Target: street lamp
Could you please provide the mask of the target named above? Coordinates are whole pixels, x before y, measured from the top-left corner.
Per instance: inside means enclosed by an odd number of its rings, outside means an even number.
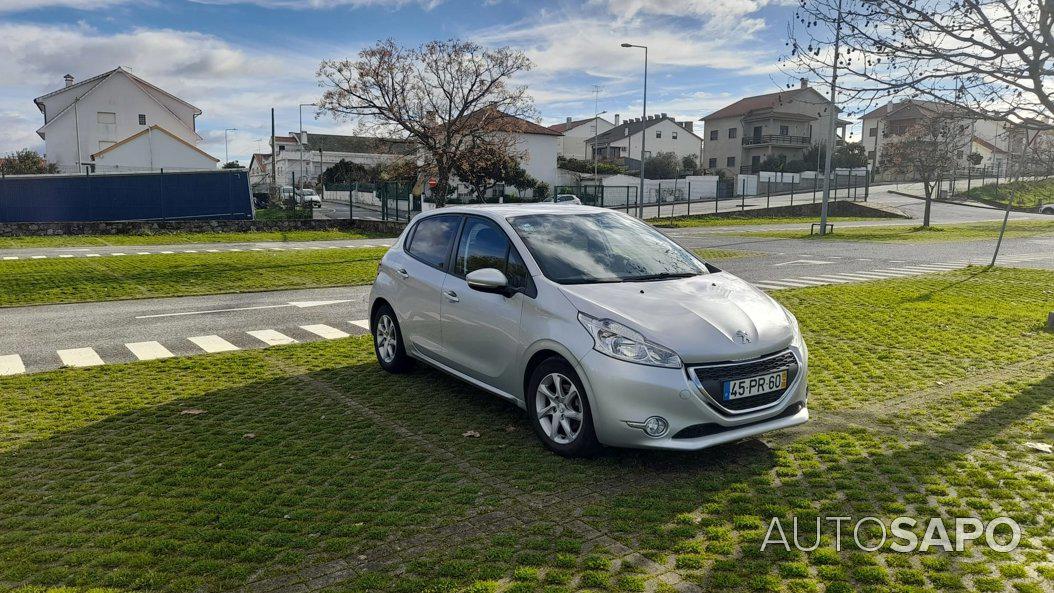
[[[229,158],[228,141],[228,131],[237,131],[237,128],[229,128],[224,130],[225,144],[225,165],[230,162]]]
[[[642,134],[640,160],[640,186],[638,200],[638,214],[641,219],[645,218],[643,205],[644,197],[644,167],[647,111],[646,107],[647,95],[647,73],[648,51],[647,46],[627,43],[623,42],[620,47],[627,48],[639,48],[644,49],[644,68],[642,124],[641,132]]]
[[[302,103],[298,105],[299,115],[299,133],[298,140],[300,156],[299,159],[301,184],[303,184],[305,170],[304,167],[304,133],[302,115],[302,107],[307,106],[315,107],[315,103]]]
[[[594,183],[596,183],[598,174],[597,165],[597,143],[599,124],[598,120],[599,116],[607,113],[607,109],[603,111],[595,112],[594,119],[594,137],[593,150],[594,172]]]

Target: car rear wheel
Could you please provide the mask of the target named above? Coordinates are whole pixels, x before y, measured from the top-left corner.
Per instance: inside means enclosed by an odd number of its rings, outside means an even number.
[[[376,357],[381,367],[388,372],[396,374],[406,372],[412,365],[412,359],[406,354],[400,329],[394,312],[389,305],[382,305],[376,312],[372,321],[371,326]]]
[[[599,450],[600,446],[596,438],[589,404],[582,384],[573,368],[565,361],[559,358],[549,358],[534,370],[528,383],[527,408],[532,426],[540,440],[549,450],[567,457],[579,457],[592,455]]]

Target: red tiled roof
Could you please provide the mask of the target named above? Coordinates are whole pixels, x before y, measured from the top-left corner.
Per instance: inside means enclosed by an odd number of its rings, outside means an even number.
[[[588,118],[568,122],[564,122],[548,126],[549,129],[561,133],[579,126],[591,121],[595,118]]]
[[[470,119],[485,120],[485,125],[492,127],[495,131],[554,136],[562,136],[562,133],[525,119],[507,114],[491,107],[486,107],[466,116]]]
[[[978,144],[981,146],[994,153],[1006,153],[1006,151],[1000,148],[981,138],[974,136],[972,139],[973,142]]]
[[[807,91],[815,91],[810,88],[797,88],[784,91],[743,98],[702,118],[702,120],[719,119],[723,118],[741,116],[753,111],[764,109],[773,109],[784,103],[794,99],[798,95]]]

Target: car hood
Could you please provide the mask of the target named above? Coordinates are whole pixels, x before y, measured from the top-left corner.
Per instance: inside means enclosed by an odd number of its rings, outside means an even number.
[[[579,311],[598,318],[610,318],[642,333],[647,339],[672,349],[688,364],[756,358],[785,348],[794,340],[794,326],[781,306],[765,293],[732,274],[721,272],[685,278],[661,281],[560,285],[561,290]]]

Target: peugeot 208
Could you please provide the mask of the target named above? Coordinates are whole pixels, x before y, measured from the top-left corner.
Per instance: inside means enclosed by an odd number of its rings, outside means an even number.
[[[695,450],[807,422],[807,351],[794,316],[762,291],[700,259],[642,221],[611,210],[583,206],[521,205],[447,208],[418,215],[383,258],[370,297],[370,325],[379,364],[390,373],[403,372],[416,359],[524,407],[532,427],[546,447],[564,456],[586,455],[602,445]]]

